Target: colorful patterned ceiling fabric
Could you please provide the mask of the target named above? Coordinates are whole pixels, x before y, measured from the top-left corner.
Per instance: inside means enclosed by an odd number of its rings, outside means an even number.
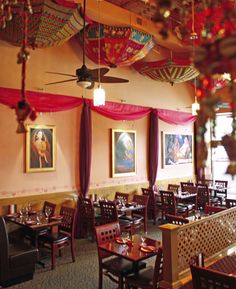
[[[28,46],[34,48],[42,48],[60,45],[68,40],[82,29],[83,20],[80,14],[80,6],[73,7],[69,8],[64,5],[60,5],[50,0],[31,0],[31,4],[33,9],[33,14],[29,17],[28,32]],[[22,2],[15,5],[13,11],[13,17],[12,21],[8,22],[6,28],[0,31],[0,38],[9,42],[14,45],[21,46],[23,33],[22,30],[23,26],[21,6]]]
[[[190,61],[186,60],[168,59],[164,59],[164,60],[152,62],[144,62],[140,61],[132,65],[140,74],[147,76],[149,76],[151,79],[164,82],[168,82],[172,85],[175,83],[179,83],[187,81],[192,79],[198,76],[199,72],[194,68]]]
[[[99,47],[99,28],[100,30],[100,64],[107,65],[111,67],[122,66],[128,66],[141,59],[146,56],[149,51],[153,48],[154,44],[153,40],[151,35],[140,32],[130,27],[117,27],[100,24],[100,28],[98,23],[95,23],[86,27],[86,40],[85,44],[86,56],[94,62],[98,64],[99,59],[98,55]],[[79,37],[80,44],[82,44],[82,33]]]

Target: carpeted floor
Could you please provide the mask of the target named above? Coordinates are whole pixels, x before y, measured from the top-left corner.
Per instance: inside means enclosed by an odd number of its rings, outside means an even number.
[[[98,261],[96,243],[86,239],[76,240],[76,262],[72,264],[69,248],[63,251],[63,257],[57,257],[57,265],[54,271],[50,269],[50,259],[45,261],[46,267],[44,268],[37,267],[33,280],[9,288],[12,289],[70,289],[98,289]],[[148,225],[148,236],[154,239],[161,240],[161,233],[157,225],[153,226],[150,222]],[[117,288],[117,285],[104,276],[104,284],[103,289],[113,289]],[[152,264],[155,260],[155,258],[151,258],[147,261]]]

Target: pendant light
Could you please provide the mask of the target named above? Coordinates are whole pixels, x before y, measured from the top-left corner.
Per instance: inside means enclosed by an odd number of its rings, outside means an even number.
[[[101,34],[100,36],[101,31],[100,26],[100,1],[98,0],[98,9],[99,17],[98,36],[98,69],[99,67],[98,74],[98,87],[94,89],[93,94],[93,105],[96,106],[104,106],[105,104],[105,90],[101,87],[100,78],[100,61],[101,45],[100,40]]]

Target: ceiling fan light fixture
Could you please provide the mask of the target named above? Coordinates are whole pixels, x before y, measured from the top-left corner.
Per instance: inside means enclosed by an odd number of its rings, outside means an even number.
[[[91,78],[92,77],[90,77],[86,75],[82,75],[78,78],[77,83],[77,85],[83,88],[87,88],[92,85],[92,81],[93,82]]]
[[[104,106],[105,104],[105,90],[101,87],[100,83],[97,88],[94,89],[93,94],[93,102],[94,106]]]

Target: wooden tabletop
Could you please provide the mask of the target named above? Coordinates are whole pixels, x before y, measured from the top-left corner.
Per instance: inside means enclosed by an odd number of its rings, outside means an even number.
[[[211,269],[224,273],[236,276],[236,255],[228,255],[217,261],[215,263],[208,267],[207,268]]]
[[[32,229],[35,230],[47,227],[50,227],[58,225],[61,223],[61,219],[46,219],[45,215],[41,217],[39,223],[37,220],[37,215],[35,214],[33,215],[32,215],[21,217],[14,217],[6,216],[8,220],[12,222],[21,226],[24,226]]]
[[[133,235],[132,238],[132,245],[120,244],[115,240],[109,242],[98,246],[99,248],[100,249],[113,254],[117,256],[122,257],[133,262],[138,262],[147,259],[156,255],[157,253],[158,248],[161,246],[161,242],[157,240],[146,238],[144,242],[148,246],[152,246],[156,248],[157,249],[151,252],[143,252],[141,249],[141,236],[139,235]]]

